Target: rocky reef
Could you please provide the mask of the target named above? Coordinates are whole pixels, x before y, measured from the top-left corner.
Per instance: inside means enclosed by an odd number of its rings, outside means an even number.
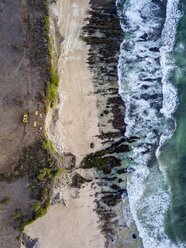
[[[90,0],[91,9],[88,13],[89,17],[85,19],[86,23],[82,30],[82,39],[90,46],[89,50],[88,65],[93,74],[93,83],[97,100],[97,105],[99,112],[99,128],[101,133],[100,137],[105,148],[100,151],[87,155],[80,164],[82,168],[89,168],[96,167],[98,170],[99,181],[96,183],[100,186],[101,191],[98,195],[97,206],[96,210],[102,222],[102,231],[105,235],[107,239],[107,247],[123,247],[123,243],[128,247],[136,247],[140,245],[140,240],[129,210],[126,185],[127,177],[127,173],[130,173],[127,168],[128,164],[125,160],[125,153],[130,151],[130,144],[135,138],[128,140],[124,137],[125,127],[124,118],[125,108],[124,103],[118,93],[118,85],[117,66],[120,49],[120,45],[123,39],[123,34],[120,25],[114,0],[103,1],[95,0]]]

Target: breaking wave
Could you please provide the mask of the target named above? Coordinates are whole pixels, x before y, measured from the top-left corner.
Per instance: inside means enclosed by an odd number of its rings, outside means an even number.
[[[167,185],[163,176],[157,165],[155,157],[159,156],[161,146],[173,135],[176,125],[173,115],[178,104],[177,89],[170,83],[170,76],[174,69],[174,61],[171,55],[173,49],[178,21],[181,16],[178,6],[179,0],[158,1],[148,0],[117,0],[116,3],[120,20],[121,26],[125,34],[125,38],[121,45],[119,63],[118,62],[119,92],[126,106],[125,121],[127,125],[125,136],[129,138],[134,136],[140,138],[133,143],[131,151],[128,155],[133,172],[128,175],[128,192],[131,211],[145,248],[165,248],[186,247],[183,245],[176,245],[171,242],[166,234],[165,229],[164,218],[170,203],[170,197]]]

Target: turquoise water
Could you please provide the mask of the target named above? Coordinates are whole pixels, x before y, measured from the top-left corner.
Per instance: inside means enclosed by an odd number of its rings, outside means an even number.
[[[186,8],[186,0],[181,1],[177,0],[117,0],[118,12],[121,24],[125,37],[121,45],[119,62],[118,66],[119,86],[119,92],[126,106],[125,121],[127,125],[125,135],[128,138],[135,136],[138,137],[137,141],[131,145],[131,150],[126,157],[130,162],[130,167],[134,170],[128,175],[127,186],[130,208],[138,230],[143,243],[144,248],[186,248],[186,242],[186,151],[186,65],[186,29],[185,31],[186,18],[185,14]]]
[[[171,193],[171,204],[167,212],[166,223],[166,230],[170,238],[175,242],[181,243],[186,241],[186,1],[182,0],[180,3],[180,7],[182,11],[183,15],[180,21],[178,26],[176,38],[176,42],[173,55],[175,59],[176,66],[172,82],[176,87],[178,91],[179,104],[177,110],[174,115],[177,125],[176,131],[172,138],[163,146],[161,150],[161,154],[159,160],[161,168],[165,170],[168,183],[169,189]]]

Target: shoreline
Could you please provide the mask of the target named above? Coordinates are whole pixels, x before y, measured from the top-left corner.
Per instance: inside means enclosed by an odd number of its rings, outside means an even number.
[[[91,240],[96,235],[100,237],[96,247],[119,247],[125,243],[131,248],[135,247],[140,241],[137,237],[137,231],[132,219],[132,223],[129,227],[123,215],[123,199],[125,199],[125,210],[128,206],[126,184],[127,171],[125,162],[123,163],[123,153],[130,150],[123,135],[125,129],[124,118],[125,106],[118,93],[117,72],[117,66],[120,44],[122,38],[121,31],[114,1],[106,3],[90,1],[85,0],[77,5],[74,0],[63,2],[64,6],[58,1],[52,4],[49,9],[51,19],[50,28],[52,40],[56,47],[56,22],[63,41],[60,45],[61,54],[58,63],[58,72],[60,79],[59,92],[59,100],[55,108],[51,109],[47,115],[46,128],[48,137],[52,142],[58,154],[63,156],[62,166],[71,173],[71,179],[79,164],[85,168],[97,167],[96,174],[96,181],[85,184],[85,192],[91,187],[92,195],[83,196],[82,189],[80,194],[71,195],[72,186],[69,182],[69,177],[66,182],[70,186],[65,189],[59,188],[57,202],[61,203],[57,212],[55,206],[50,206],[49,211],[44,218],[38,220],[25,229],[27,234],[31,235],[31,239],[39,237],[41,241],[41,248],[46,246],[44,238],[56,246],[56,238],[59,234],[59,228],[65,232],[78,223],[78,230],[88,230],[90,220],[94,229],[86,235],[84,242]],[[81,214],[78,219],[74,203],[78,200],[83,209],[83,215],[87,216],[87,222],[83,224]],[[49,234],[49,230],[43,235],[42,226],[52,226],[55,233],[53,239]],[[71,243],[78,236],[82,237],[82,232],[73,235],[77,230],[73,230]],[[58,225],[53,224],[55,216],[59,219],[64,216],[63,221],[59,221]],[[82,247],[80,237],[75,244],[77,248]],[[69,248],[68,237],[64,248]],[[72,214],[66,219],[65,211]],[[90,203],[88,210],[86,207],[87,199]],[[68,220],[67,226],[62,225]],[[84,19],[89,22],[84,23]],[[60,244],[63,245],[63,239]],[[111,17],[113,22],[110,22]]]

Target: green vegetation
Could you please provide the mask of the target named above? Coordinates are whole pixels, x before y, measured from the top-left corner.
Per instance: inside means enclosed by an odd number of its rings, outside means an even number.
[[[55,149],[51,141],[49,141],[49,145],[52,152],[55,153]]]
[[[55,177],[59,176],[61,174],[66,172],[66,168],[60,168],[56,171],[55,176]]]
[[[9,200],[9,198],[5,198],[1,201],[1,205],[4,206],[8,204]]]
[[[54,85],[50,83],[47,88],[47,92],[46,97],[48,101],[49,99],[50,103],[50,107],[53,107],[55,105],[57,98],[58,94],[57,96],[57,87]]]
[[[53,67],[51,67],[50,74],[50,83],[49,83],[47,88],[46,99],[50,101],[50,105],[52,108],[55,104],[58,96],[57,91],[57,90],[59,83],[59,75],[57,73],[55,68]]]
[[[56,72],[56,69],[53,67],[52,66],[50,71],[51,77],[51,81],[50,79],[51,84],[58,86],[59,84],[59,76]]]
[[[44,168],[40,170],[40,174],[38,175],[38,179],[41,180],[41,181],[46,179],[47,177],[49,181],[50,180],[52,179],[51,170],[47,168]]]
[[[45,38],[47,38],[47,47],[48,53],[50,60],[50,83],[47,85],[45,103],[46,107],[45,110],[47,112],[49,107],[53,107],[56,103],[57,97],[58,97],[57,90],[59,83],[59,76],[57,72],[57,69],[53,66],[52,65],[54,56],[53,54],[52,45],[52,41],[49,35],[49,20],[50,22],[49,16],[45,16],[44,20],[45,34]]]
[[[21,209],[17,209],[13,212],[12,216],[16,224],[16,228],[19,228],[20,231],[23,231],[25,226],[31,223],[38,218],[46,214],[50,201],[51,188],[54,181],[55,177],[62,173],[64,169],[58,168],[58,161],[54,158],[53,154],[55,151],[51,143],[46,139],[48,138],[44,137],[40,140],[39,140],[33,145],[24,149],[20,156],[20,157],[14,170],[9,174],[1,174],[1,179],[4,180],[12,181],[26,176],[29,178],[29,187],[31,194],[32,199],[35,199],[35,204],[34,202],[31,207],[26,216]],[[2,205],[6,205],[10,199],[6,198],[1,203]]]
[[[48,148],[48,141],[45,139],[43,139],[42,142],[42,148],[47,150]]]
[[[33,207],[35,214],[34,212],[35,219],[36,219],[43,216],[47,213],[47,209],[50,204],[50,200],[46,206],[42,206],[41,202],[36,202],[32,204],[32,209]]]
[[[45,32],[47,36],[49,32],[49,16],[45,16],[44,21],[45,19],[45,24],[44,22],[45,26]]]
[[[43,138],[42,143],[42,148],[47,150],[48,149],[52,151],[52,153],[56,154],[55,153],[55,149],[51,141],[48,141],[47,138]]]
[[[18,219],[21,215],[20,210],[18,210],[16,209],[12,214],[13,219]]]
[[[18,50],[18,51],[23,49],[19,46],[14,44],[15,45],[11,45],[13,49]]]

